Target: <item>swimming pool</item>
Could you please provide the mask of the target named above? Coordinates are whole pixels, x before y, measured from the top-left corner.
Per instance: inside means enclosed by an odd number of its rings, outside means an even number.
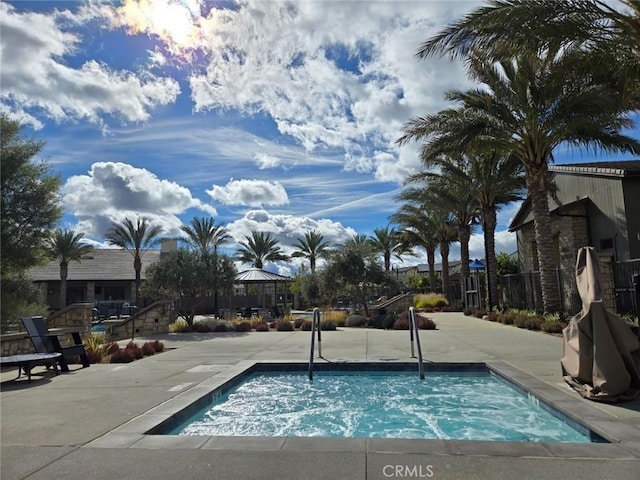
[[[520,442],[563,442],[584,443],[604,441],[584,427],[572,421],[532,395],[528,394],[482,365],[463,365],[458,367],[430,365],[424,381],[419,380],[414,365],[400,365],[396,364],[350,370],[325,365],[311,384],[303,371],[259,371],[242,376],[223,388],[216,390],[206,404],[189,409],[158,433],[171,435],[242,436],[272,436],[484,440]]]

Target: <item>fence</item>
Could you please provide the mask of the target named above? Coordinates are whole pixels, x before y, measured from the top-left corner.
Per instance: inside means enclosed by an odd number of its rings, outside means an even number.
[[[618,262],[613,265],[614,281],[614,293],[617,313],[621,315],[632,315],[636,317],[640,317],[640,260],[633,260],[625,262]]]

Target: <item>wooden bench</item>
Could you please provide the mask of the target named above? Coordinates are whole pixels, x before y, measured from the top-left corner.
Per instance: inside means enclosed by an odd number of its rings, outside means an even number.
[[[62,360],[62,353],[35,353],[33,354],[24,354],[0,357],[0,367],[18,366],[19,367],[17,379],[20,379],[23,368],[28,377],[28,382],[31,383],[31,371],[34,366],[52,366],[56,375],[59,375],[57,364]]]

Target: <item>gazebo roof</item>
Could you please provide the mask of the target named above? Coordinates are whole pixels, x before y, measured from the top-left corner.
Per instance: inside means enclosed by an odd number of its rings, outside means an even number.
[[[238,273],[235,278],[235,282],[250,283],[255,283],[278,282],[278,281],[285,282],[289,282],[293,281],[291,278],[263,270],[259,268],[254,268]]]

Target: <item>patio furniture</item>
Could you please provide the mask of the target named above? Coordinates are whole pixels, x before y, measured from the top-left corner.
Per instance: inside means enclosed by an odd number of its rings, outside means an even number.
[[[69,332],[64,332],[60,334],[54,333],[50,333],[43,318],[41,317],[23,317],[22,320],[37,353],[53,353],[57,352],[61,354],[60,363],[61,370],[65,373],[69,371],[67,359],[76,356],[80,357],[83,367],[89,367],[90,363],[83,345],[79,331]],[[66,333],[71,333],[74,344],[67,347],[62,346],[58,337]]]
[[[56,375],[60,375],[56,364],[62,362],[62,354],[57,352],[53,353],[46,353],[24,354],[0,357],[0,367],[19,366],[17,379],[19,379],[23,370],[27,374],[29,384],[31,381],[31,371],[34,366],[52,366]]]

